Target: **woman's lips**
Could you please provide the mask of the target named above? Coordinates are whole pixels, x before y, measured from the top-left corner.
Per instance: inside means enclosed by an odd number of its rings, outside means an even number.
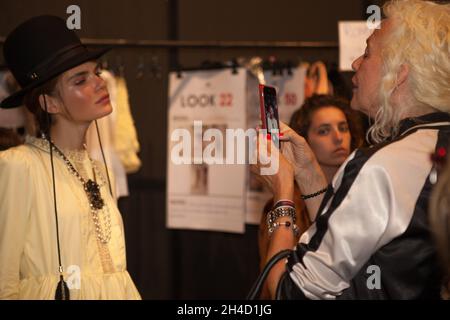
[[[334,151],[333,152],[333,153],[342,154],[348,154],[348,150],[347,150],[344,148],[339,148]]]
[[[96,104],[105,104],[110,102],[109,95],[110,94],[108,94],[104,96],[97,101]]]

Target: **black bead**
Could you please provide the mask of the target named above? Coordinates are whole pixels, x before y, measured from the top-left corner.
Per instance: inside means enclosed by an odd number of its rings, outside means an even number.
[[[93,208],[98,210],[103,208],[102,207],[104,206],[104,202],[102,198],[101,197],[99,185],[95,182],[90,179],[85,183],[85,189],[87,193],[90,202]]]

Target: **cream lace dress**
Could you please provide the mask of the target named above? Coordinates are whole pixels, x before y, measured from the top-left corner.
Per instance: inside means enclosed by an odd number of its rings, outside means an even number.
[[[44,139],[28,138],[25,144],[0,153],[0,299],[54,299],[55,291],[59,278],[56,233],[50,161],[48,144]],[[71,299],[140,299],[140,296],[126,268],[126,258],[124,232],[121,216],[114,200],[109,191],[104,167],[98,161],[93,165],[89,159],[86,151],[74,151],[62,150],[66,156],[85,180],[93,178],[93,169],[106,205],[98,213],[100,231],[106,233],[109,215],[111,236],[107,243],[102,243],[98,238],[87,196],[80,181],[69,171],[62,158],[53,152],[55,170],[61,256],[65,279],[70,289]]]

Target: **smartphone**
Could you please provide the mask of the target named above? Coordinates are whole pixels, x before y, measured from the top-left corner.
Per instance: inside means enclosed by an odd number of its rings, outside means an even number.
[[[266,129],[268,134],[273,138],[278,137],[280,130],[278,111],[276,89],[273,87],[260,84],[259,86],[260,106],[260,110],[262,126],[262,129]],[[272,130],[277,130],[277,134],[272,134]]]

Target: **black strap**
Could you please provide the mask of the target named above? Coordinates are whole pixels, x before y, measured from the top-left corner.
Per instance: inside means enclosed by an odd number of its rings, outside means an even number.
[[[259,297],[264,283],[270,271],[277,262],[290,256],[293,251],[294,250],[288,249],[281,251],[275,255],[270,259],[257,279],[254,284],[247,297],[247,300],[255,300]]]
[[[56,229],[57,247],[58,259],[59,266],[58,270],[60,274],[60,280],[55,293],[55,300],[70,300],[70,294],[67,285],[64,281],[63,276],[63,268],[61,258],[60,246],[59,233],[59,228],[57,207],[56,194],[56,189],[54,168],[53,155],[53,150],[51,142],[50,129],[50,124],[51,120],[47,108],[45,93],[43,96],[45,108],[45,111],[47,115],[47,128],[48,132],[46,134],[48,135],[49,149],[52,177],[53,194],[54,206],[55,219]]]
[[[110,180],[108,168],[106,161],[106,160],[103,149],[99,131],[97,120],[95,120],[95,123],[97,135],[101,152],[104,163],[108,181],[109,189],[110,193],[112,198],[114,198],[112,190],[111,182]]]

